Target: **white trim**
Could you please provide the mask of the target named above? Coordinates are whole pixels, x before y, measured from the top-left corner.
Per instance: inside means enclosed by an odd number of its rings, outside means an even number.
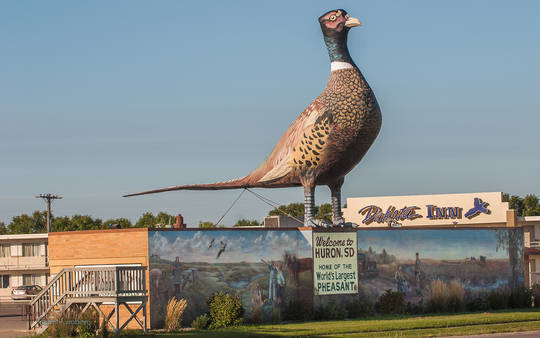
[[[354,67],[350,64],[351,63],[336,61],[332,62],[331,63],[331,71],[335,71],[343,69],[349,69]]]
[[[17,240],[22,239],[22,240],[43,239],[47,239],[49,234],[45,233],[39,233],[37,234],[16,234],[4,235],[0,235],[0,240]]]

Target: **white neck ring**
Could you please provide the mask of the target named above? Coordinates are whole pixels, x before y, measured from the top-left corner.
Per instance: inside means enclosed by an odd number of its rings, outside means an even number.
[[[349,69],[354,67],[349,63],[348,62],[334,61],[335,62],[331,62],[331,71],[335,71],[343,69]]]

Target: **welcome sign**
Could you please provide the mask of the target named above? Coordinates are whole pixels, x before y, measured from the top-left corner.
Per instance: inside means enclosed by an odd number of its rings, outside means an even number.
[[[358,271],[357,248],[357,236],[356,232],[319,232],[313,231],[312,236],[314,283],[314,295],[323,295],[349,294],[358,292]]]

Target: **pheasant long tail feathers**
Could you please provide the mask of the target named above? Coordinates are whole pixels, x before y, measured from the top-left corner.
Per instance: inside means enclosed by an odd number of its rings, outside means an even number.
[[[141,195],[157,193],[170,191],[181,190],[214,190],[237,189],[255,187],[254,185],[248,183],[248,176],[245,177],[228,181],[215,183],[205,184],[200,184],[186,185],[174,186],[158,189],[124,195],[123,197],[127,197]]]

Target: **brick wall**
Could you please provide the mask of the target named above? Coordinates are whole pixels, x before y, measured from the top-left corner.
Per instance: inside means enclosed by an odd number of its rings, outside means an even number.
[[[49,233],[49,263],[51,276],[56,274],[64,268],[69,268],[84,265],[136,264],[148,267],[148,230],[144,227],[134,229],[119,229],[61,232]],[[121,305],[120,312],[120,321],[122,322],[130,316],[129,312]],[[127,327],[129,329],[141,329],[133,319]],[[102,306],[102,310],[108,313],[112,306]],[[148,323],[150,323],[150,310],[148,301],[147,306]],[[149,290],[149,275],[147,270],[146,275],[147,290]],[[142,311],[137,316],[143,323]],[[134,304],[130,306],[134,310],[138,305]],[[114,323],[114,314],[110,321]]]

